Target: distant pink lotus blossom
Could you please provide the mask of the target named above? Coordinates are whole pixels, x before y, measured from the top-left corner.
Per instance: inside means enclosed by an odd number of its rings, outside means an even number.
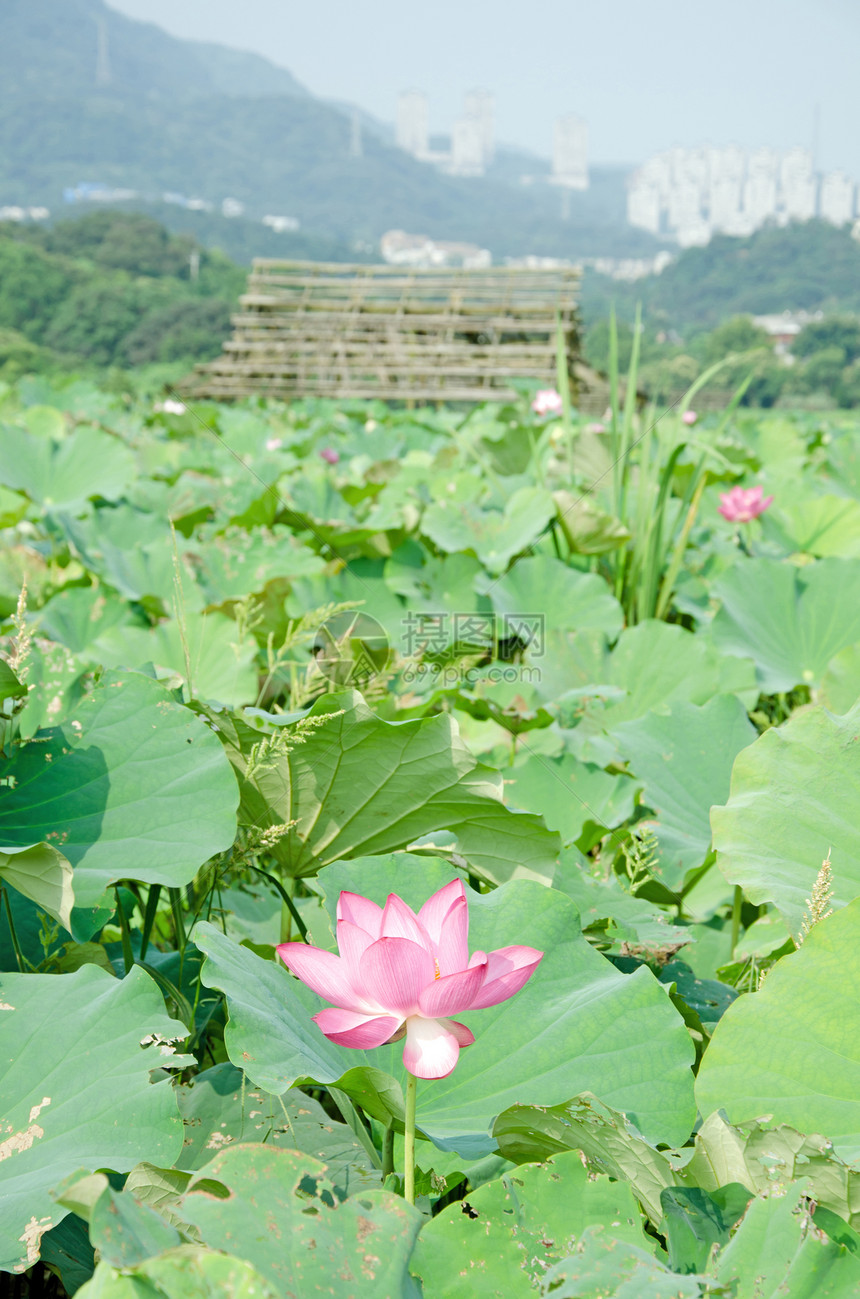
[[[603,434],[606,430],[605,425],[600,422],[591,422],[585,425],[585,432],[592,434]]]
[[[531,405],[532,410],[539,415],[560,415],[563,411],[563,400],[560,394],[554,389],[537,390]]]
[[[681,417],[684,424],[691,427],[696,424],[698,417],[697,412],[690,410],[685,410]]]
[[[320,450],[319,454],[328,464],[333,465],[338,463],[340,458],[338,453],[332,448],[327,447]]]
[[[728,492],[720,495],[719,511],[726,520],[739,523],[748,522],[762,514],[770,505],[774,499],[773,495],[764,498],[761,484],[746,490],[739,485],[734,487]]]
[[[274,451],[280,449],[282,445],[282,439],[276,437],[272,437],[267,440],[265,445],[267,451]]]
[[[514,945],[489,952],[477,951],[468,958],[468,904],[463,883],[456,878],[428,899],[417,914],[396,894],[389,895],[384,908],[360,895],[342,891],[337,904],[337,940],[340,956],[296,941],[276,948],[285,965],[317,994],[336,1004],[312,1017],[328,1040],[349,1048],[370,1049],[405,1037],[403,1063],[411,1074],[428,1080],[448,1076],[457,1064],[460,1049],[475,1042],[470,1029],[448,1016],[495,1005],[515,995],[528,981],[544,954],[528,946]]]

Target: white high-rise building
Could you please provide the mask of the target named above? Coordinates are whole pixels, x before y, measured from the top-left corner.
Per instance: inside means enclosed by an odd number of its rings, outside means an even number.
[[[466,118],[474,120],[480,123],[482,142],[483,161],[485,166],[493,160],[495,145],[494,135],[495,125],[495,101],[492,93],[485,90],[474,90],[466,94],[464,106]]]
[[[815,174],[811,152],[800,146],[781,154],[768,147],[745,151],[736,146],[718,147],[709,146],[703,149],[676,147],[649,158],[631,177],[628,188],[628,218],[631,224],[655,234],[667,229],[683,246],[707,241],[714,231],[740,237],[747,236],[770,221],[806,221],[818,215],[836,224],[848,223],[859,210],[860,196],[853,180],[842,172],[832,172],[821,178]]]
[[[708,166],[709,181],[711,185],[724,181],[742,182],[745,171],[745,154],[738,146],[730,145],[728,146],[709,146],[704,150]]]
[[[660,189],[655,185],[640,180],[629,188],[627,202],[627,213],[629,224],[648,231],[656,235],[660,231],[662,203]]]
[[[483,124],[479,118],[465,117],[454,123],[451,136],[451,154],[448,169],[452,175],[467,176],[481,176],[485,169],[484,136]]]
[[[853,181],[842,171],[832,171],[822,178],[820,193],[820,216],[835,225],[844,225],[853,219],[855,208],[855,187]]]
[[[817,184],[813,169],[813,162],[811,152],[805,148],[797,147],[788,152],[782,159],[780,170],[780,194],[782,214],[785,220],[807,221],[816,215],[817,203]]]
[[[670,227],[677,228],[698,224],[702,217],[702,190],[695,181],[685,180],[674,184],[668,196],[668,219]]]
[[[762,173],[757,175],[749,175],[744,185],[744,198],[743,202],[744,212],[751,222],[754,229],[758,228],[777,214],[777,177]]]
[[[396,143],[402,149],[418,158],[425,156],[428,151],[429,136],[427,95],[415,90],[400,93],[398,100],[396,123]]]
[[[741,179],[727,172],[716,179],[712,179],[709,189],[709,199],[708,204],[710,221],[716,231],[725,232],[736,228],[741,211],[742,195]]]
[[[587,189],[589,185],[587,157],[588,130],[587,123],[581,118],[575,115],[566,115],[556,119],[554,130],[553,165],[552,182],[570,189]]]

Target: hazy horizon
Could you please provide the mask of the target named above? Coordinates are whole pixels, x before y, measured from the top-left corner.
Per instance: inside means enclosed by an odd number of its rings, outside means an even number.
[[[529,5],[527,29],[513,0],[474,0],[470,6],[439,0],[423,14],[413,5],[406,16],[400,0],[364,0],[363,5],[312,8],[270,0],[246,0],[240,9],[211,7],[210,0],[108,0],[112,8],[131,17],[155,23],[175,35],[252,51],[289,70],[317,97],[350,101],[385,121],[393,121],[398,91],[416,87],[429,95],[431,131],[445,133],[461,110],[464,92],[479,86],[495,93],[498,140],[549,156],[554,118],[567,111],[584,116],[590,125],[590,160],[595,163],[636,164],[654,152],[674,145],[725,144],[812,147],[818,105],[818,164],[825,169],[842,168],[860,179],[860,142],[856,130],[860,104],[855,67],[860,40],[860,11],[848,0],[725,0],[715,21],[712,8],[697,13],[679,0],[655,0],[647,7],[624,0],[603,7],[538,0]]]

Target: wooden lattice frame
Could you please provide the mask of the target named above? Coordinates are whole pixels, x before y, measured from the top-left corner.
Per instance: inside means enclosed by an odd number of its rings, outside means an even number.
[[[515,395],[509,381],[527,377],[556,387],[558,328],[562,331],[571,379],[577,388],[579,335],[576,303],[580,276],[576,269],[415,270],[398,267],[285,261],[256,259],[234,323],[234,332],[219,359],[198,367],[188,388],[194,395],[223,399],[262,395],[284,398],[316,396],[422,402],[507,400]]]

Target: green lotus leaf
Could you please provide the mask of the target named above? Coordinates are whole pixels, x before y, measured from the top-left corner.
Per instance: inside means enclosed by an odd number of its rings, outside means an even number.
[[[781,492],[779,500],[762,518],[764,536],[781,544],[790,552],[802,552],[823,558],[827,557],[860,558],[860,502],[849,497],[826,494],[818,496],[810,494],[805,480],[799,480],[797,486],[801,493],[798,500],[788,503]]]
[[[842,714],[848,712],[860,698],[860,643],[846,647],[833,657],[828,665],[815,696],[815,702],[821,703],[832,712]]]
[[[623,627],[623,613],[621,607],[602,578],[570,568],[551,555],[537,555],[521,559],[504,577],[489,586],[488,593],[497,613],[511,621],[539,613],[544,618],[547,629],[563,631],[600,630],[613,640]],[[537,661],[533,652],[530,661]]]
[[[815,880],[825,856],[831,855],[834,906],[841,906],[860,895],[860,825],[856,814],[860,795],[860,746],[857,741],[860,724],[860,704],[849,712],[840,718],[817,706],[797,711],[783,726],[769,729],[736,757],[727,804],[712,808],[711,819],[718,866],[729,883],[740,885],[754,903],[773,902],[793,933],[798,933]]]
[[[713,641],[725,654],[751,657],[755,662],[761,689],[766,692],[788,691],[801,684],[819,684],[832,658],[842,649],[860,641],[860,559],[827,559],[800,567],[770,559],[740,560],[718,579],[713,590],[723,603],[712,624]]]
[[[578,1251],[555,1265],[546,1273],[539,1294],[557,1299],[702,1299],[701,1278],[680,1275],[652,1256],[649,1251],[616,1238],[613,1228],[593,1226],[585,1230]]]
[[[197,716],[176,703],[156,681],[136,673],[111,673],[79,703],[70,721],[44,732],[1,764],[4,778],[14,777],[14,788],[4,789],[0,803],[0,842],[26,847],[41,839],[60,850],[74,868],[75,909],[72,918],[73,937],[86,941],[114,908],[105,893],[110,884],[124,878],[175,886],[187,884],[207,858],[231,845],[235,836],[236,783],[220,742]]]
[[[185,1170],[199,1169],[217,1153],[230,1145],[260,1141],[268,1146],[301,1151],[323,1161],[341,1198],[381,1181],[379,1171],[374,1169],[364,1146],[345,1124],[333,1121],[318,1102],[301,1092],[291,1091],[275,1096],[244,1082],[242,1071],[225,1061],[205,1071],[177,1089],[177,1098],[186,1129],[186,1139],[179,1165]]]
[[[446,715],[391,724],[378,718],[356,691],[323,695],[309,716],[330,718],[303,743],[286,752],[274,748],[252,765],[249,779],[248,757],[263,738],[259,732],[214,715],[239,775],[242,792],[241,820],[254,825],[296,823],[273,851],[281,865],[293,876],[313,875],[325,864],[338,859],[398,849],[443,833],[475,872],[492,883],[515,877],[551,880],[560,841],[535,814],[510,811],[502,801],[503,781],[501,774],[477,763],[460,739],[454,722]]]
[[[116,500],[134,477],[135,466],[132,454],[120,439],[89,425],[80,425],[71,434],[62,434],[59,425],[41,429],[36,434],[8,425],[0,426],[0,479],[6,486],[24,493],[48,511],[76,508],[96,496]]]
[[[506,797],[511,804],[542,815],[551,830],[557,830],[566,844],[579,839],[588,824],[595,840],[603,829],[616,827],[632,816],[639,785],[627,775],[609,773],[594,765],[580,762],[568,753],[557,758],[531,752],[527,741],[521,738],[519,744],[529,755],[506,773]],[[587,851],[591,842],[580,845]]]
[[[425,1295],[443,1295],[448,1299],[469,1299],[478,1296],[518,1299],[533,1295],[547,1268],[574,1251],[586,1228],[591,1225],[610,1226],[614,1238],[645,1249],[647,1243],[638,1206],[629,1185],[589,1173],[576,1153],[558,1154],[542,1165],[517,1169],[469,1194],[467,1204],[455,1202],[428,1222],[418,1239],[410,1264],[410,1271],[422,1281]]]
[[[0,880],[18,891],[63,925],[68,931],[71,927],[71,912],[74,902],[72,865],[53,845],[42,843],[17,847],[0,847]]]
[[[733,1238],[718,1255],[713,1270],[717,1284],[733,1288],[734,1293],[772,1299],[790,1295],[794,1299],[813,1299],[824,1294],[830,1299],[853,1299],[860,1288],[860,1258],[832,1241],[821,1239],[819,1232],[808,1230],[803,1215],[807,1207],[804,1196],[808,1188],[802,1183],[787,1194],[753,1200]]]
[[[421,524],[421,532],[444,552],[473,551],[491,574],[504,572],[512,558],[536,541],[555,515],[555,504],[550,493],[539,487],[520,487],[507,499],[503,512],[482,509],[473,503],[441,499],[426,509]]]
[[[802,1132],[827,1134],[837,1155],[851,1162],[860,1161],[860,1040],[856,1032],[856,990],[860,976],[860,899],[814,925],[800,949],[772,967],[759,993],[737,999],[720,1021],[702,1063],[696,1083],[697,1102],[704,1116],[722,1109],[731,1123],[743,1123],[765,1115],[776,1124],[786,1124]]]
[[[22,1270],[38,1259],[40,1238],[68,1212],[55,1204],[49,1193],[62,1179],[81,1167],[129,1171],[142,1157],[170,1165],[182,1148],[182,1125],[172,1088],[167,1082],[151,1083],[151,1070],[187,1064],[193,1058],[174,1054],[170,1042],[188,1035],[184,1025],[167,1017],[158,987],[144,971],[136,967],[121,982],[91,964],[70,975],[3,974],[0,978],[0,1020],[8,1047],[0,1064],[3,1121],[0,1125],[0,1188],[5,1202],[0,1222],[0,1270]]]
[[[280,1299],[281,1292],[266,1281],[255,1268],[240,1258],[196,1245],[182,1245],[141,1262],[130,1268],[117,1269],[106,1262],[99,1263],[92,1278],[77,1293],[77,1299],[236,1299]]]
[[[233,1147],[212,1159],[191,1182],[181,1202],[181,1214],[197,1228],[204,1243],[216,1249],[227,1248],[254,1266],[279,1295],[301,1295],[320,1293],[376,1299],[397,1299],[410,1294],[407,1264],[423,1215],[394,1193],[374,1188],[338,1204],[325,1177],[326,1166],[309,1155],[257,1145]],[[227,1188],[227,1199],[208,1190],[213,1181]]]
[[[728,796],[733,762],[739,751],[753,742],[757,735],[740,700],[734,695],[718,695],[702,706],[677,701],[668,708],[616,727],[612,732],[635,774],[644,782],[644,801],[657,813],[655,830],[660,846],[660,859],[653,872],[672,890],[680,889],[688,872],[702,865],[711,847],[710,809],[713,804],[722,804]]]

